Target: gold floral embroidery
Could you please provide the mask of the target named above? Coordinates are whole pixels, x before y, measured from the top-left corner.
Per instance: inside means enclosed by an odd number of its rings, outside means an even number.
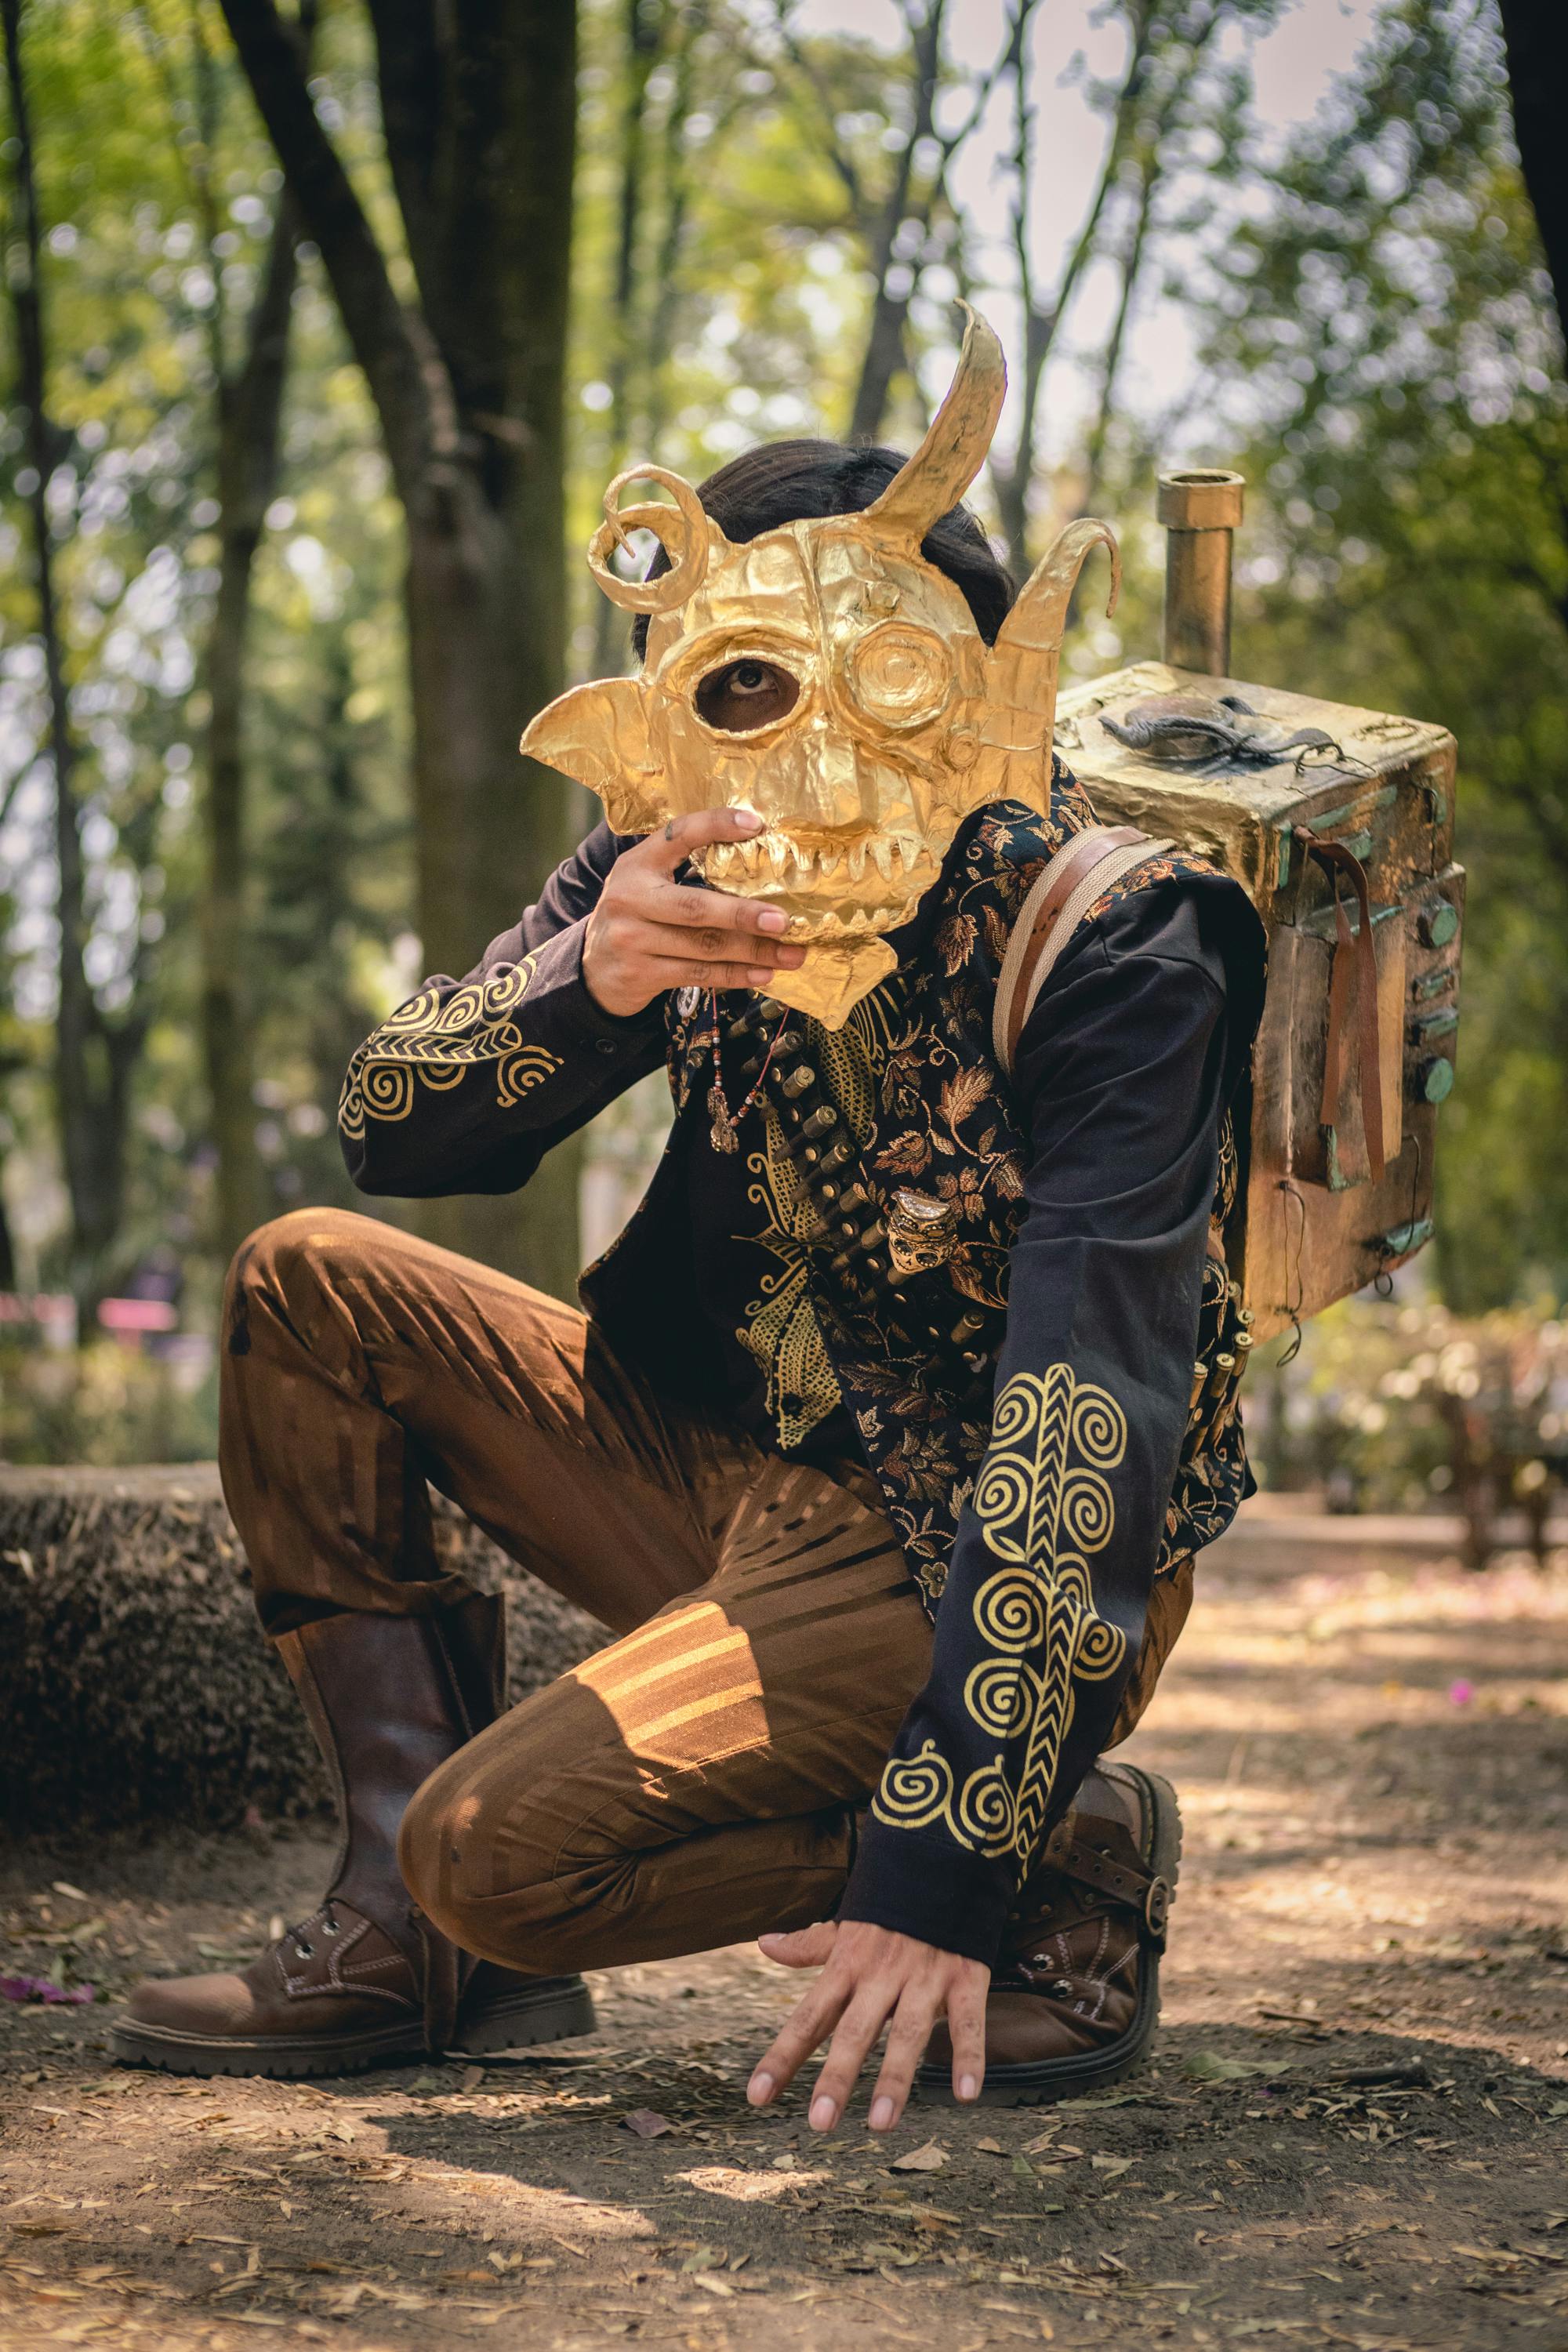
[[[771,1107],[764,1115],[764,1150],[750,1156],[748,1200],[765,1210],[768,1223],[753,1238],[777,1260],[777,1270],[763,1276],[759,1297],[749,1301],[737,1337],[754,1357],[766,1384],[766,1406],[785,1448],[797,1444],[840,1403],[840,1392],[811,1297],[806,1242],[816,1222],[814,1211],[787,1151],[781,1125]]]
[[[785,1449],[797,1444],[840,1404],[841,1393],[813,1300],[807,1244],[817,1225],[816,1213],[797,1174],[776,1115],[770,1108],[764,1117],[764,1150],[748,1158],[748,1199],[766,1213],[767,1224],[752,1237],[777,1261],[777,1270],[765,1275],[736,1335],[756,1361],[766,1383],[766,1407]],[[809,1017],[804,1023],[805,1057],[819,1070],[825,1089],[839,1106],[858,1143],[864,1144],[874,1126],[877,1077],[885,1046],[885,1012],[874,995],[857,1003],[841,1031],[829,1033]]]
[[[973,1601],[973,1621],[990,1649],[966,1677],[963,1704],[970,1719],[998,1742],[1026,1739],[1016,1788],[1009,1780],[1000,1751],[957,1786],[952,1767],[929,1740],[915,1758],[890,1759],[872,1810],[889,1826],[918,1829],[940,1822],[959,1843],[991,1858],[1012,1853],[1026,1864],[1038,1844],[1061,1750],[1073,1719],[1075,1685],[1114,1675],[1126,1659],[1126,1636],[1095,1612],[1089,1561],[1111,1540],[1116,1511],[1108,1475],[1126,1455],[1127,1426],[1122,1410],[1106,1390],[1078,1381],[1069,1364],[1058,1363],[1042,1377],[1024,1372],[1010,1380],[997,1401],[990,1445],[975,1486],[972,1503],[987,1548],[1004,1565],[984,1580]]]
[[[959,1235],[945,1274],[955,1296],[999,1316],[1006,1304],[1010,1250],[1024,1207],[1022,1172],[1027,1148],[1011,1088],[993,1071],[990,1030],[996,976],[1021,901],[1048,858],[1096,816],[1083,792],[1058,762],[1053,772],[1049,818],[1011,802],[988,808],[955,852],[934,914],[932,941],[858,1005],[836,1042],[823,1046],[815,1065],[847,1108],[871,1188],[885,1195],[909,1185],[954,1208]],[[813,1304],[805,1246],[777,1216],[764,1245],[773,1254],[765,1294],[752,1300],[743,1338],[778,1395],[842,1394],[929,1613],[938,1614],[957,1523],[991,1438],[990,1365],[970,1371],[946,1352],[901,1355],[877,1315],[822,1285]],[[1214,1411],[1211,1399],[1187,1439],[1154,1569],[1159,1575],[1225,1529],[1246,1486],[1246,1454],[1239,1416]],[[707,1073],[697,1042],[707,1026],[706,999],[694,997],[686,1014],[671,999],[669,1070],[678,1112]],[[1220,1299],[1211,1300],[1207,1276],[1194,1357],[1210,1368],[1230,1345]],[[1226,1135],[1215,1213],[1226,1215],[1236,1156]],[[1167,868],[1194,882],[1213,876],[1201,862],[1182,857]],[[861,1047],[873,1081],[868,1113],[862,1087]]]
[[[443,1092],[458,1085],[472,1067],[485,1064],[495,1068],[498,1107],[509,1108],[563,1066],[561,1057],[542,1045],[527,1044],[512,1015],[533,979],[537,958],[531,954],[444,996],[437,986],[426,986],[399,1008],[356,1050],[346,1075],[340,1107],[341,1131],[352,1138],[362,1136],[367,1118],[389,1123],[407,1118],[415,1104],[416,1085]]]

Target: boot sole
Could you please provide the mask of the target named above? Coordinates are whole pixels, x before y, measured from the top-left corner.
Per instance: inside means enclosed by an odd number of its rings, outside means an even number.
[[[138,2021],[125,2021],[111,2028],[112,2047],[119,2063],[187,2075],[229,2075],[279,2078],[342,2074],[426,2060],[432,2055],[418,2024],[407,2023],[343,2036],[273,2036],[251,2039],[184,2033]],[[520,1992],[485,2005],[466,2021],[447,2046],[457,2055],[476,2055],[530,2046],[593,2032],[597,2025],[592,1994],[579,1979],[542,1983],[533,1993]]]
[[[1161,1954],[1144,1947],[1135,2012],[1122,2036],[1100,2048],[1047,2060],[988,2067],[979,2101],[964,2105],[1016,2106],[1048,2103],[1120,2082],[1145,2063],[1156,2032],[1160,2011],[1159,1974]],[[1152,1827],[1146,1859],[1154,1874],[1165,1878],[1174,1900],[1184,1839],[1175,1790],[1163,1777],[1131,1765],[1119,1768],[1137,1777]],[[949,2071],[942,2067],[921,2066],[915,2078],[915,2095],[930,2104],[957,2105]]]
[[[478,2056],[595,2032],[596,2016],[592,1993],[580,1978],[495,2000],[476,2010],[449,2045],[454,2053]]]

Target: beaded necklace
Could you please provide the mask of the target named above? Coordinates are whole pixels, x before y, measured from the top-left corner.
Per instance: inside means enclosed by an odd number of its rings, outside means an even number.
[[[710,1030],[706,1042],[711,1045],[713,1059],[713,1080],[706,1100],[710,1118],[710,1143],[716,1151],[729,1155],[738,1151],[738,1124],[760,1097],[780,1036],[789,1017],[788,1007],[784,1008],[769,1041],[757,1076],[739,1106],[732,1110],[728,1100],[722,1076],[721,1034],[716,991],[709,990]]]

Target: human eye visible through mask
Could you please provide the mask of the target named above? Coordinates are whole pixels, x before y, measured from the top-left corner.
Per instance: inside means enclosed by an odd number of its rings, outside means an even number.
[[[755,657],[744,657],[727,664],[705,677],[698,685],[693,700],[698,716],[708,727],[727,733],[750,733],[773,723],[788,714],[799,698],[800,685],[789,673],[771,662]]]

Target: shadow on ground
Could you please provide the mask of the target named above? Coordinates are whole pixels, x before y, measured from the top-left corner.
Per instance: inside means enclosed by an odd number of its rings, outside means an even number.
[[[1254,1575],[1244,1545],[1227,1547],[1134,1752],[1176,1778],[1187,1817],[1187,1856],[1166,1974],[1166,2022],[1152,2069],[1109,2095],[1050,2110],[917,2111],[892,2141],[871,2140],[859,2113],[828,2143],[805,2129],[803,2095],[763,2118],[743,2105],[744,2075],[791,2000],[791,1986],[746,1949],[601,1978],[599,2036],[522,2059],[434,2064],[331,2084],[186,2083],[110,2067],[104,2007],[0,2013],[5,2133],[0,2168],[0,2346],[227,2347],[330,2343],[355,2352],[437,2352],[455,2342],[588,2347],[622,2339],[751,2351],[940,2340],[947,2352],[1005,2343],[1219,2345],[1276,2336],[1309,2346],[1568,2347],[1568,1574],[1466,1576],[1428,1563]],[[13,1853],[0,1885],[16,1970],[79,1972],[112,1997],[143,1969],[207,1964],[257,1948],[273,1914],[308,1910],[331,1848],[321,1837],[286,1834]]]

